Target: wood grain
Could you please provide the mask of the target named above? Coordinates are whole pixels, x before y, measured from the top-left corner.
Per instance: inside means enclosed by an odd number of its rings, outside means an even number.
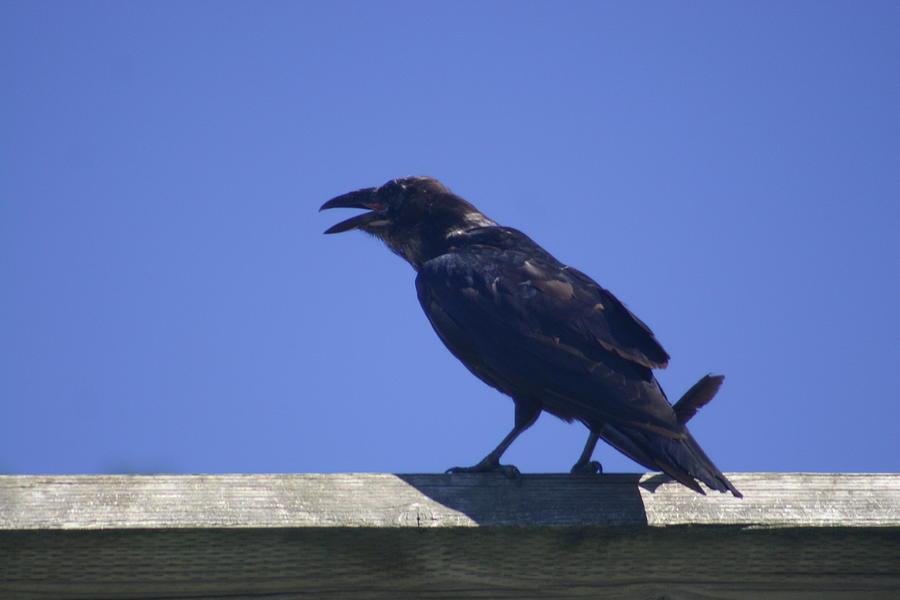
[[[657,475],[607,475],[600,477],[532,474],[513,481],[494,475],[392,475],[386,474],[19,476],[0,477],[0,598],[32,599],[69,598],[597,598],[693,600],[716,598],[894,598],[900,586],[900,474],[768,474],[727,474],[746,497],[742,500],[717,494],[702,497]]]

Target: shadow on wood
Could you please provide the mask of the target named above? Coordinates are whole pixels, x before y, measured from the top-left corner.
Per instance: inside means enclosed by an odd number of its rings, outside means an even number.
[[[396,476],[440,505],[461,513],[478,525],[505,526],[509,525],[530,526],[616,525],[636,526],[649,524],[639,487],[642,476],[638,474],[592,475],[524,475],[511,479],[501,474],[453,474],[441,476],[430,474],[401,474]],[[432,516],[423,505],[419,525],[426,525]]]

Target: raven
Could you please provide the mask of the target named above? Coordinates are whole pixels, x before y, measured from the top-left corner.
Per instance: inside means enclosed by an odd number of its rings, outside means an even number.
[[[742,496],[707,456],[686,427],[687,421],[715,395],[724,377],[706,375],[672,407],[651,370],[666,367],[669,357],[649,328],[626,308],[615,296],[580,271],[563,264],[519,230],[499,225],[432,177],[396,178],[381,186],[361,189],[329,200],[319,209],[356,208],[368,210],[326,229],[326,235],[358,229],[381,239],[389,249],[409,262],[417,272],[416,287],[420,304],[441,341],[475,376],[513,399],[515,406],[514,427],[493,451],[473,467],[454,467],[447,472],[503,472],[510,476],[519,473],[514,466],[500,464],[500,457],[519,434],[532,425],[543,410],[569,422],[580,420],[591,432],[572,473],[600,473],[601,465],[590,458],[600,438],[650,470],[660,470],[697,492],[705,493],[697,480],[718,491]]]

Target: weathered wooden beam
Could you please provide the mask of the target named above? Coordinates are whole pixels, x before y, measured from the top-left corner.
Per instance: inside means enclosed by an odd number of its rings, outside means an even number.
[[[296,475],[0,476],[0,598],[329,598],[685,598],[858,598],[893,598],[900,587],[900,474],[728,474],[745,496],[744,500],[713,493],[703,497],[658,475],[527,475],[515,480],[493,475],[300,474]]]
[[[728,475],[747,497],[739,499],[713,492],[704,497],[658,474],[638,475],[624,474],[599,476],[526,475],[512,481],[501,475],[296,474],[292,475],[97,475],[75,476],[0,476],[0,529],[86,529],[258,527],[360,527],[523,526],[708,525],[774,527],[845,526],[900,526],[900,474],[757,473]]]

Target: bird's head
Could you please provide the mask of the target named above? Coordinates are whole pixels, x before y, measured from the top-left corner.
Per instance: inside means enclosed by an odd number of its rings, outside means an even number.
[[[496,225],[468,202],[457,196],[437,180],[429,177],[418,176],[394,179],[377,188],[365,188],[336,197],[323,204],[320,210],[335,208],[360,208],[368,211],[342,221],[324,232],[330,234],[359,229],[379,238],[393,251],[405,259],[417,270],[423,262],[445,251],[450,238],[473,228]]]

